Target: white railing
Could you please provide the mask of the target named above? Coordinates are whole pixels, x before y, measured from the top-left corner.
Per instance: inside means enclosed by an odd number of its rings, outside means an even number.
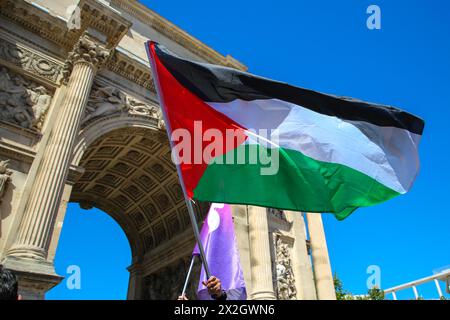
[[[441,298],[443,297],[443,293],[438,280],[445,281],[446,285],[446,291],[449,292],[450,269],[445,270],[428,277],[423,278],[410,282],[397,286],[384,290],[385,294],[392,293],[393,300],[397,300],[396,292],[400,291],[405,289],[412,288],[414,295],[415,299],[419,299],[419,293],[416,286],[433,281],[434,281],[439,297]]]

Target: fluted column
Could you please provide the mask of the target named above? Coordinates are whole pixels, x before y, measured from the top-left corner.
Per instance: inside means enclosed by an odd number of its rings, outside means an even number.
[[[254,206],[248,206],[249,236],[252,288],[251,287],[250,299],[255,300],[275,300],[275,295],[273,286],[272,271],[272,266],[270,252],[269,231],[268,227],[267,210],[266,208]]]
[[[292,266],[297,288],[297,298],[300,300],[315,300],[317,299],[312,266],[308,255],[308,251],[306,241],[305,223],[303,214],[300,212],[288,211],[284,211],[289,222],[292,222],[292,231],[295,237],[292,253]]]
[[[81,120],[85,109],[96,71],[98,65],[104,62],[108,56],[108,52],[87,35],[83,35],[70,54],[66,66],[65,75],[67,83],[66,94],[47,144],[28,200],[15,242],[8,252],[8,256],[20,258],[32,258],[38,260],[45,260],[47,256],[50,238],[64,188],[76,137],[78,133]]]
[[[308,228],[310,237],[311,254],[313,262],[313,267],[316,286],[317,296],[318,300],[336,300],[335,290],[326,241],[321,214],[319,213],[307,213]]]

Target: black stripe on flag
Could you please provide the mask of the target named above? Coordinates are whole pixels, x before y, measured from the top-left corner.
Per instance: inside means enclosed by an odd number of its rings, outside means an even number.
[[[257,76],[231,68],[185,60],[176,56],[161,45],[156,45],[155,50],[160,60],[176,79],[186,88],[206,102],[220,102],[224,103],[239,99],[249,101],[259,99],[279,99],[307,108],[319,113],[340,118],[344,120],[363,121],[380,126],[395,127],[405,129],[413,133],[421,135],[424,127],[424,121],[416,116],[394,107],[370,103],[346,97],[341,97],[325,94]]]

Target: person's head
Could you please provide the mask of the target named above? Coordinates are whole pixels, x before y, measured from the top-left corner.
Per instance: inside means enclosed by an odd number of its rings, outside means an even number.
[[[2,265],[0,265],[0,300],[17,300],[19,299],[18,290],[18,283],[17,278],[10,270],[4,269]]]

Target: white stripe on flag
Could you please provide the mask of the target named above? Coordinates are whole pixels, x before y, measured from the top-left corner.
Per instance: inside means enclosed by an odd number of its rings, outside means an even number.
[[[276,99],[246,101],[238,99],[228,103],[207,102],[211,107],[227,116],[245,128],[257,131],[263,129],[278,129],[273,133],[278,133],[279,137],[273,140],[274,144],[263,144],[267,147],[277,146],[298,151],[307,156],[319,161],[341,164],[350,167],[367,175],[388,187],[400,193],[406,193],[411,186],[419,167],[419,161],[417,147],[421,136],[402,129],[391,127],[383,127],[364,122],[342,120],[336,117],[321,114],[300,106]],[[257,143],[254,137],[250,136],[247,143]]]

